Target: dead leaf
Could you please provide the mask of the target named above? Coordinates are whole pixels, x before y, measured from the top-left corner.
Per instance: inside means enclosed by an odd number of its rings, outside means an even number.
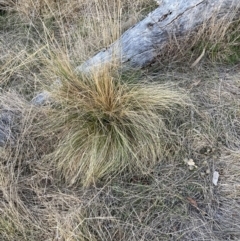
[[[188,197],[187,198],[187,199],[191,205],[195,207],[195,208],[199,208],[198,207],[196,200],[192,199],[194,198]]]

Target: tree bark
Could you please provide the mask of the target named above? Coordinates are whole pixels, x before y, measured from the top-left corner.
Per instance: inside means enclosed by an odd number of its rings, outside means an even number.
[[[163,0],[163,2],[157,9],[152,12],[144,19],[129,29],[116,41],[105,50],[101,51],[81,65],[76,68],[77,71],[90,72],[93,68],[100,67],[114,60],[119,62],[122,64],[128,64],[132,67],[142,68],[155,61],[154,60],[164,48],[172,35],[178,36],[182,36],[195,29],[203,23],[207,21],[212,17],[220,17],[225,15],[230,12],[239,10],[240,0]]]

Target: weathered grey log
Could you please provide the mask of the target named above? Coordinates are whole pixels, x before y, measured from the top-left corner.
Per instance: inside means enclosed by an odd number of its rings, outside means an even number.
[[[144,67],[153,62],[155,59],[169,42],[172,35],[179,36],[184,36],[189,32],[195,30],[200,25],[213,17],[219,17],[224,16],[228,13],[237,12],[240,8],[240,0],[163,0],[159,7],[148,15],[147,17],[129,29],[116,41],[106,49],[101,51],[81,65],[76,68],[76,71],[87,73],[93,69],[98,68],[105,64],[110,63],[114,60],[123,64],[128,64],[132,67],[139,68]],[[50,94],[47,92],[41,92],[31,101],[35,105],[44,105],[50,101]]]
[[[184,35],[194,29],[214,16],[222,16],[227,13],[234,10],[239,9],[240,1],[238,0],[164,0],[157,9],[152,12],[143,20],[128,30],[115,42],[105,50],[101,51],[81,65],[76,68],[77,71],[89,72],[94,68],[101,66],[103,64],[110,63],[113,59],[123,64],[127,63],[132,67],[144,67],[151,63],[166,45],[169,41],[169,37],[174,34],[175,36]]]

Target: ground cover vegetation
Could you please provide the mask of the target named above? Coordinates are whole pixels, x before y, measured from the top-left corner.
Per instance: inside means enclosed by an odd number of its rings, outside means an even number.
[[[154,64],[144,69],[123,69],[117,62],[97,69],[90,74],[76,73],[75,68],[90,57],[116,40],[127,29],[139,21],[157,6],[156,1],[102,0],[34,0],[0,0],[0,189],[0,240],[13,241],[52,240],[56,241],[143,240],[240,240],[240,28],[238,11],[233,11],[219,19],[214,16],[195,31],[180,37],[170,36],[169,43]],[[212,182],[214,172],[220,173],[217,185]],[[35,96],[48,96],[40,105]]]

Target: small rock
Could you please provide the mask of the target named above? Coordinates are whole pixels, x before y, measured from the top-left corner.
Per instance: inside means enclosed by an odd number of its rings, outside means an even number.
[[[189,170],[192,170],[190,171],[194,170],[195,167],[193,166],[189,166]]]
[[[216,170],[215,172],[214,170],[213,177],[212,181],[215,186],[217,186],[218,181],[219,177],[219,174]]]
[[[44,91],[40,93],[35,97],[31,100],[31,103],[37,106],[41,106],[46,104],[50,102],[50,93],[46,91]]]
[[[210,174],[210,169],[207,169],[206,172],[206,174]]]
[[[206,175],[204,174],[206,173],[202,172],[199,174],[203,177]]]
[[[203,164],[204,165],[206,166],[208,163],[207,161],[204,161]]]
[[[51,103],[51,96],[50,92],[58,89],[62,86],[62,82],[59,78],[55,80],[51,86],[50,85],[49,91],[47,91],[45,90],[37,94],[31,101],[31,103],[37,106],[41,106]]]

